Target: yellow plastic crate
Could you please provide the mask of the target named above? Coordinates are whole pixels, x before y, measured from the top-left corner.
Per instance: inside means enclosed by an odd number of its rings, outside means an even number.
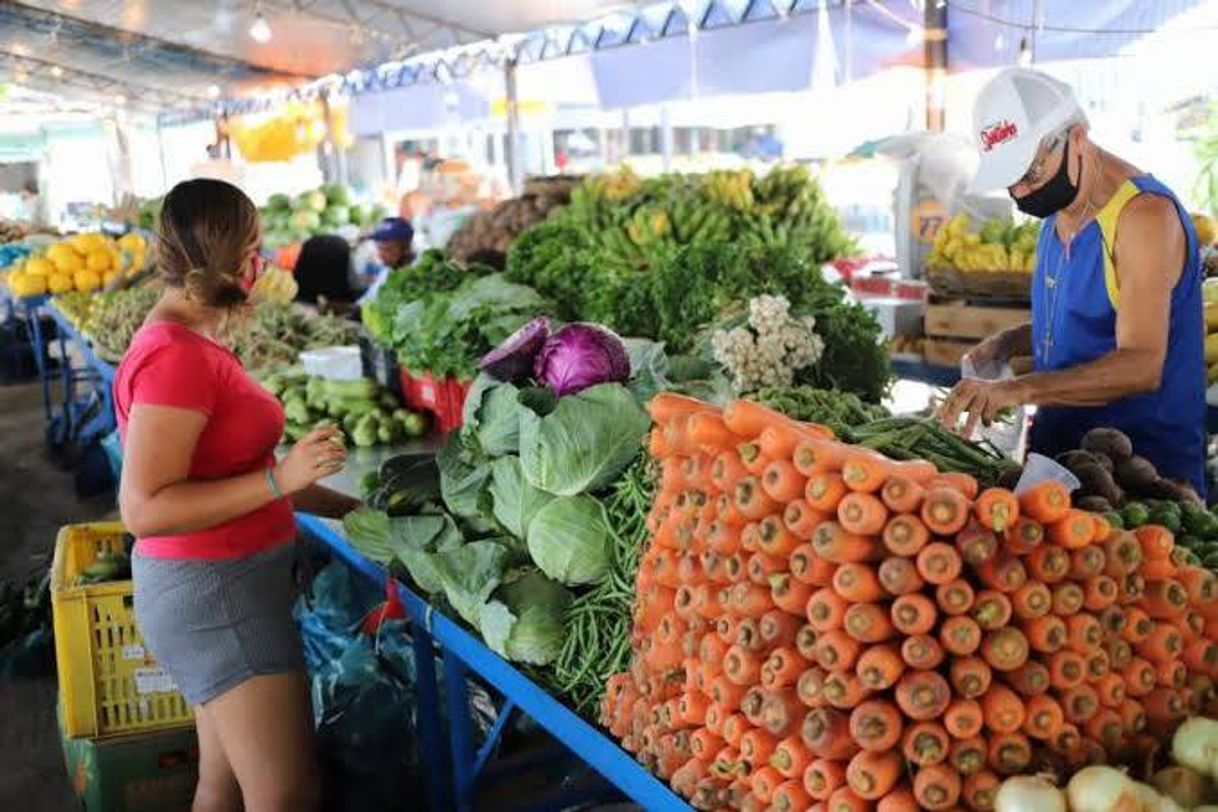
[[[54,636],[65,734],[70,737],[91,737],[147,731],[192,723],[192,711],[165,671],[146,650],[134,619],[132,581],[75,586],[76,576],[93,562],[100,551],[121,551],[124,528],[120,523],[66,525],[58,532],[51,577]]]

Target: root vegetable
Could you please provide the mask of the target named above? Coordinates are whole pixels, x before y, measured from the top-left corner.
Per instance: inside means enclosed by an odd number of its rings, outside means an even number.
[[[1176,731],[1172,740],[1172,756],[1179,764],[1192,769],[1204,776],[1218,780],[1218,722],[1204,717],[1194,717],[1185,721]]]
[[[995,812],[1067,812],[1066,798],[1062,791],[1044,778],[1031,776],[1015,776],[1003,782],[996,795],[994,808]]]
[[[1150,783],[1158,792],[1186,808],[1191,809],[1200,805],[1210,797],[1212,786],[1209,779],[1194,769],[1182,766],[1170,766],[1159,771],[1151,778]]]

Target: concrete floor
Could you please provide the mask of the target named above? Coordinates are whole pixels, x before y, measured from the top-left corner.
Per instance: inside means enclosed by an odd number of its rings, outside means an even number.
[[[0,386],[0,579],[24,579],[49,567],[57,529],[64,524],[99,520],[114,515],[113,498],[80,500],[75,496],[73,475],[57,466],[47,453],[43,437],[44,423],[39,386],[33,385]],[[54,677],[43,680],[0,681],[0,809],[21,809],[25,812],[63,812],[79,809],[66,777],[54,716],[56,688]]]

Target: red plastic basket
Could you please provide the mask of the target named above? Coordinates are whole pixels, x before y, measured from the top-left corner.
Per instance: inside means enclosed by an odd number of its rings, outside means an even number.
[[[429,373],[413,374],[403,368],[400,372],[403,399],[407,407],[413,410],[430,413],[433,417],[437,431],[443,434],[461,427],[464,403],[473,381],[460,381],[454,378],[437,379]]]

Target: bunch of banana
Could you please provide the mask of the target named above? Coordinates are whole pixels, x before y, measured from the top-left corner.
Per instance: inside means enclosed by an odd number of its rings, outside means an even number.
[[[265,271],[256,281],[251,291],[251,298],[255,301],[264,301],[282,303],[288,303],[293,301],[298,291],[298,285],[291,273],[275,266],[270,266]]]
[[[785,209],[796,198],[812,193],[817,187],[810,183],[811,177],[805,166],[781,166],[775,168],[754,182],[753,189],[754,197],[763,210],[771,214]]]
[[[1029,273],[1035,268],[1036,248],[1040,225],[1032,222],[1016,225],[1012,221],[989,220],[977,231],[973,232],[971,218],[963,213],[955,216],[937,231],[927,263],[930,267],[953,268],[966,272],[1009,271]]]
[[[635,210],[625,227],[627,235],[634,244],[641,248],[649,246],[667,238],[673,229],[668,213],[664,208],[654,205],[646,205]]]
[[[753,176],[750,170],[714,170],[704,176],[703,186],[704,194],[708,200],[738,211],[748,211],[754,208]]]
[[[642,181],[629,166],[623,166],[616,171],[594,176],[588,179],[584,185],[593,199],[602,199],[612,202],[619,202],[632,197],[642,189]]]
[[[681,244],[689,244],[711,236],[730,233],[732,224],[729,215],[721,208],[696,199],[683,199],[674,204],[671,218],[674,239]]]

